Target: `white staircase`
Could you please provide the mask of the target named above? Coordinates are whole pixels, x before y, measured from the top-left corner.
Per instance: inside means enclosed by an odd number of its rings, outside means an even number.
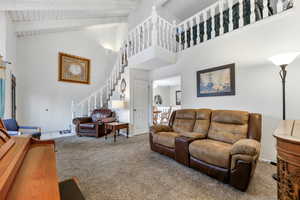
[[[176,56],[181,52],[196,45],[200,45],[207,41],[247,26],[274,15],[277,15],[293,7],[293,2],[284,6],[283,0],[219,0],[217,2],[177,25],[174,21],[171,23],[158,15],[155,7],[153,7],[151,16],[130,31],[127,38],[124,42],[118,54],[116,62],[104,86],[78,103],[72,102],[72,118],[79,116],[88,116],[93,109],[107,106],[124,72],[126,67],[146,69],[153,69],[153,66],[158,67],[164,66],[176,63]],[[274,8],[267,5],[276,5]]]

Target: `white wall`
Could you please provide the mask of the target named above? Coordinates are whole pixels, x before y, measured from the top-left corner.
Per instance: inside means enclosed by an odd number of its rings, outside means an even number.
[[[300,51],[300,36],[299,38],[300,27],[298,21],[300,17],[299,6],[281,15],[273,17],[249,26],[242,29],[207,42],[196,47],[186,50],[180,54],[176,65],[164,67],[156,70],[151,73],[152,80],[178,75],[182,76],[182,103],[183,108],[202,108],[223,109],[246,110],[263,114],[262,154],[260,158],[276,161],[275,139],[272,134],[282,117],[281,82],[278,72],[279,68],[275,66],[267,60],[270,56],[289,51]],[[237,90],[235,96],[221,97],[213,97],[197,98],[196,87],[196,71],[203,69],[223,65],[236,62],[236,84]],[[300,57],[288,67],[287,86],[287,119],[300,119],[300,105],[299,107],[300,95],[299,91]]]
[[[18,78],[17,82],[18,98],[18,118],[20,123],[41,126],[46,131],[54,131],[68,128],[71,121],[71,101],[75,100],[79,101],[86,97],[101,87],[102,87],[112,68],[116,58],[116,54],[108,51],[98,44],[101,37],[101,42],[105,42],[114,47],[116,35],[113,31],[106,31],[102,29],[98,31],[92,28],[80,31],[58,33],[22,38],[18,40],[17,48],[18,62]],[[58,52],[63,52],[91,59],[91,84],[89,85],[61,82],[58,81]]]
[[[174,107],[177,106],[176,103],[176,91],[181,91],[181,86],[179,85],[177,86],[170,86],[170,106]]]
[[[154,98],[156,95],[160,95],[162,99],[162,105],[159,106],[163,106],[166,107],[170,106],[170,86],[157,86],[157,87],[153,89],[153,105],[155,105]]]
[[[13,73],[16,77],[16,68],[17,64],[16,57],[16,36],[14,32],[15,28],[13,24],[7,16],[5,12],[0,12],[0,55],[2,55],[3,56],[5,61],[9,61],[13,64],[7,65],[6,74],[6,80],[5,101],[5,111],[4,118],[11,118],[11,76]]]

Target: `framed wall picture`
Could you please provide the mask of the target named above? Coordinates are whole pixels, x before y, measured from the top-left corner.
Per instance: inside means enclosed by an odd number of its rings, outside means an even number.
[[[234,95],[235,95],[235,64],[231,64],[222,66],[219,67],[202,70],[197,72],[197,97],[223,96]]]
[[[176,97],[176,105],[181,105],[181,99],[182,91],[176,91],[176,95],[175,93]]]
[[[86,84],[90,84],[90,61],[89,59],[76,56],[63,53],[59,53],[59,81],[69,82]]]

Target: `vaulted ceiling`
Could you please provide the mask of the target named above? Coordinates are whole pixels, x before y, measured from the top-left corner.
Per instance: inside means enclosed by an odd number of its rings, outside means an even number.
[[[104,24],[125,22],[130,12],[135,9],[137,5],[141,0],[0,0],[0,10],[6,11],[11,19],[16,25],[16,32],[19,37],[44,33],[54,32],[79,29],[90,26]]]

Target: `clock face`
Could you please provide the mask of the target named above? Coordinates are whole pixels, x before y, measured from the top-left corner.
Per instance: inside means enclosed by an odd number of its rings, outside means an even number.
[[[80,65],[76,64],[71,64],[69,68],[69,72],[74,75],[80,75],[82,73],[82,69]]]

